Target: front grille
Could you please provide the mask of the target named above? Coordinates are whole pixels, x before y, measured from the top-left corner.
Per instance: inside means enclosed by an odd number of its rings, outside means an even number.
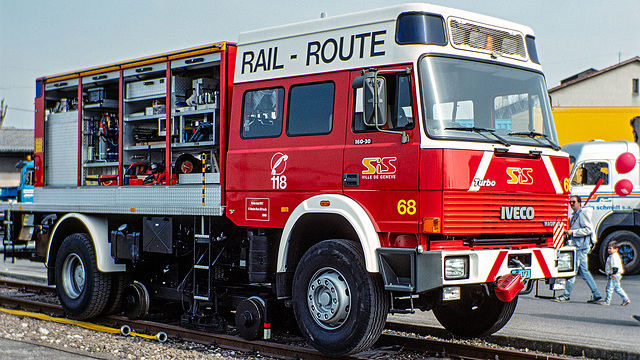
[[[490,53],[497,52],[504,56],[515,58],[522,60],[526,60],[526,55],[524,39],[521,34],[514,32],[509,32],[504,29],[491,28],[459,19],[451,19],[449,23],[450,27],[451,37],[453,46],[460,49],[478,51]]]
[[[443,200],[442,235],[476,235],[499,234],[550,234],[553,226],[545,226],[545,222],[548,224],[567,219],[568,213],[567,196],[563,194],[528,194],[457,191],[445,191]],[[501,206],[522,207],[533,207],[535,214],[532,220],[501,220]]]

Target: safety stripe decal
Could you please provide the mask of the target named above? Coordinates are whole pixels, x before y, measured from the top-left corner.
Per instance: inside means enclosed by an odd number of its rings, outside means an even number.
[[[548,174],[552,183],[557,194],[562,194],[563,190],[561,185],[554,167],[550,160],[549,156],[542,156],[542,159],[545,166],[548,172]]]
[[[495,279],[497,274],[505,259],[508,252],[509,251],[501,251],[498,255],[498,256],[485,282],[493,282]]]
[[[565,222],[563,221],[558,221],[554,223],[553,231],[553,235],[552,239],[553,241],[553,245],[555,249],[560,249],[563,245],[564,236],[565,230]]]
[[[551,277],[551,273],[545,260],[543,255],[542,254],[541,250],[537,249],[534,249],[533,252],[536,258],[545,278],[549,278]]]
[[[487,152],[485,151],[476,171],[475,175],[471,182],[471,185],[468,191],[480,191],[480,186],[475,183],[474,179],[484,179],[490,163],[492,158],[493,154],[492,152]]]

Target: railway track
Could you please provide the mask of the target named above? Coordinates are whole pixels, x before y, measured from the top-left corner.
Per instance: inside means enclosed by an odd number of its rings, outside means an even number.
[[[424,337],[430,328],[396,323],[389,323],[386,331],[381,335],[374,350],[348,357],[336,357],[336,359],[363,359],[396,353],[400,357],[402,352],[454,359],[470,359],[528,360],[533,359],[566,360],[567,357],[509,349],[497,348],[469,343]],[[285,359],[325,359],[328,357],[313,349],[290,344],[285,341],[248,341],[236,336],[212,333],[153,321],[135,320],[120,316],[110,316],[94,319],[94,323],[116,329],[126,327],[136,333],[145,334],[166,334],[167,338],[197,343],[205,345],[213,345],[246,353]],[[36,300],[41,296],[50,298],[56,293],[53,287],[5,279],[0,281],[0,290],[5,289],[6,294],[10,288],[13,293],[0,295],[0,308],[17,309],[59,317],[64,317],[64,311],[60,305],[51,301]],[[406,335],[407,332],[419,335]]]

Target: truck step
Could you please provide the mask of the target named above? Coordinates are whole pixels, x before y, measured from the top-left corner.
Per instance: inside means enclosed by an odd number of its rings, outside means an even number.
[[[210,243],[210,236],[207,234],[194,234],[194,237],[197,243],[203,244],[207,244]]]

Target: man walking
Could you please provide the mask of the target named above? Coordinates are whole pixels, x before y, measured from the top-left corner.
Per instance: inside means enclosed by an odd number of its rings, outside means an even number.
[[[576,249],[576,260],[577,272],[585,281],[589,287],[592,293],[592,298],[586,302],[593,303],[598,302],[603,299],[588,268],[587,257],[592,247],[591,238],[593,236],[594,228],[590,218],[590,209],[582,209],[580,196],[574,195],[570,197],[570,206],[573,210],[573,214],[570,221],[570,229],[566,232]],[[569,302],[575,281],[575,276],[567,280],[564,293],[560,296],[554,299],[554,301],[561,302]]]

